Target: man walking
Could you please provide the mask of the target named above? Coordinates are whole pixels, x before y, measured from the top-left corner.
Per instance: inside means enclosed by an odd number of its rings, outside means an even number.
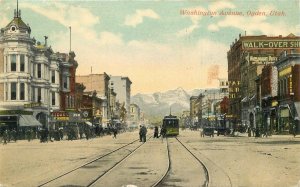
[[[158,138],[158,128],[159,127],[155,126],[154,131],[154,138]]]
[[[142,126],[140,124],[139,134],[140,142],[142,142]]]
[[[3,144],[7,144],[8,134],[8,130],[6,129],[3,133],[3,142],[4,140]]]
[[[141,127],[142,131],[141,129],[142,133],[142,141],[145,142],[146,142],[146,138],[147,130],[145,126],[143,126]]]

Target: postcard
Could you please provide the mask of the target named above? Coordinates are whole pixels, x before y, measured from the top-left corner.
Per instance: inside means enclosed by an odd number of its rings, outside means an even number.
[[[0,0],[0,187],[59,186],[157,187],[174,186],[231,186],[282,186],[293,187],[300,186],[300,7],[300,1],[260,0],[159,0],[155,1],[145,0]]]

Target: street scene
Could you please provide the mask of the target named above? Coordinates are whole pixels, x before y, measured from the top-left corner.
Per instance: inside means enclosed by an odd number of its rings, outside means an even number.
[[[289,186],[294,187],[299,186],[299,176],[300,138],[283,135],[276,135],[266,138],[249,137],[241,133],[234,137],[225,136],[201,137],[198,131],[184,130],[176,137],[172,137],[162,140],[162,138],[153,138],[153,130],[148,132],[149,137],[145,143],[139,141],[138,131],[122,133],[115,139],[110,136],[105,136],[88,140],[58,141],[42,145],[37,139],[30,142],[21,140],[8,146],[1,146],[1,186],[127,186],[228,186]]]
[[[295,187],[300,185],[300,0],[293,0],[288,3],[276,0],[262,1],[256,0],[200,1],[118,1],[96,0],[87,1],[65,0],[0,0],[0,187],[59,186],[110,186],[114,187],[223,186],[280,186]]]

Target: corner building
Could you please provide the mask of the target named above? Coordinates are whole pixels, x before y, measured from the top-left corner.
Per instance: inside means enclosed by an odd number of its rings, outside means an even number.
[[[38,42],[30,36],[31,32],[31,28],[23,22],[19,10],[15,11],[13,20],[5,27],[1,29],[0,36],[0,118],[1,130],[6,129],[17,129],[24,127],[39,127],[50,128],[52,120],[51,112],[60,111],[62,106],[65,111],[64,105],[69,103],[61,99],[61,85],[65,86],[65,81],[60,81],[70,77],[63,74],[64,70],[63,68],[65,59],[61,57],[61,53],[54,53],[52,49],[47,44],[47,36],[44,43]],[[75,54],[70,52],[69,56],[74,66],[74,74],[78,63],[74,60]],[[75,83],[75,78],[73,82]],[[70,90],[65,91],[70,92]]]

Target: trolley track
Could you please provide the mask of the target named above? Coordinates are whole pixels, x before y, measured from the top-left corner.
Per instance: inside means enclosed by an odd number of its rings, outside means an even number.
[[[197,158],[180,140],[176,138],[172,138],[172,142],[170,144],[169,142],[170,138],[167,138],[168,156],[169,163],[168,168],[165,174],[158,182],[153,185],[153,187],[176,186],[202,186],[207,187],[209,184],[209,175],[208,170],[202,161]],[[176,157],[176,152],[174,152],[180,150],[178,149],[182,149],[186,151],[190,157],[194,158],[195,161],[196,159],[196,163],[200,164],[200,168],[199,165],[194,168],[187,168],[186,169],[187,165],[184,165],[184,159],[180,160],[180,157]],[[186,173],[194,173],[194,171],[199,171],[197,172],[201,174],[194,177],[188,176],[187,177]],[[195,185],[195,183],[194,179],[198,179],[201,178],[201,180],[198,180]],[[194,167],[196,165],[191,165],[189,164],[190,167]],[[175,144],[179,143],[180,147]],[[186,157],[182,154],[182,158]],[[182,164],[178,164],[179,161]],[[172,146],[169,145],[172,144]],[[187,157],[186,160],[188,160]],[[190,171],[192,170],[193,172]]]
[[[207,176],[214,177],[209,181],[208,186],[228,186],[232,187],[233,185],[232,181],[229,175],[223,168],[218,165],[213,161],[202,153],[201,152],[197,152],[199,155],[197,156],[188,149],[178,138],[176,138],[190,153],[194,155],[195,158],[200,161],[199,156],[200,154],[201,156],[201,164],[206,165],[205,169],[206,167],[207,174],[209,173],[208,167],[207,169],[208,162],[209,164],[210,162],[209,166],[210,164],[209,168],[218,168],[214,170],[217,171],[217,176],[215,173]],[[218,180],[214,181],[213,181],[211,180],[215,178]],[[222,182],[222,183],[220,182],[221,180]]]
[[[86,185],[77,185],[76,183],[76,186],[91,186],[94,182],[98,180],[117,165],[124,160],[130,155],[132,154],[139,148],[144,144],[142,143],[141,143],[137,145],[134,144],[138,142],[138,140],[135,140],[131,142],[114,150],[109,152],[94,159],[80,166],[73,169],[58,176],[39,185],[38,186],[38,187],[47,186],[53,186],[52,184],[69,176],[80,170],[88,168],[96,168],[97,162],[99,163],[99,162],[108,157],[118,152],[123,151],[122,155],[123,154],[125,154],[120,160],[115,163],[114,163],[112,167],[110,167],[104,171],[102,171],[103,173],[99,176],[95,177],[97,178],[93,180]],[[73,186],[68,184],[67,185],[61,184],[58,186]],[[132,150],[131,148],[130,150],[129,146],[133,146]],[[129,153],[124,153],[124,152],[128,152]],[[54,185],[57,186],[57,184]],[[76,176],[79,177],[81,176]]]
[[[167,150],[166,141],[164,144],[156,139],[152,139],[145,144],[140,149],[136,150],[134,154],[128,155],[128,158],[117,164],[109,171],[104,175],[94,182],[91,186],[95,187],[108,186],[114,187],[127,186],[127,185],[132,186],[150,186],[157,181],[158,177],[163,175],[165,170],[165,163],[167,163]],[[159,165],[164,167],[156,167]],[[154,161],[158,158],[157,162]],[[151,150],[151,152],[148,151]]]
[[[144,143],[142,145],[141,143],[138,147],[131,151],[129,149],[129,154],[128,154],[119,161],[115,163],[112,167],[107,170],[102,174],[100,175],[95,179],[88,184],[87,187],[93,186],[96,182],[108,173],[110,172],[118,165],[122,162],[124,161],[137,150],[141,147]],[[148,141],[150,138],[152,137],[148,138]]]

